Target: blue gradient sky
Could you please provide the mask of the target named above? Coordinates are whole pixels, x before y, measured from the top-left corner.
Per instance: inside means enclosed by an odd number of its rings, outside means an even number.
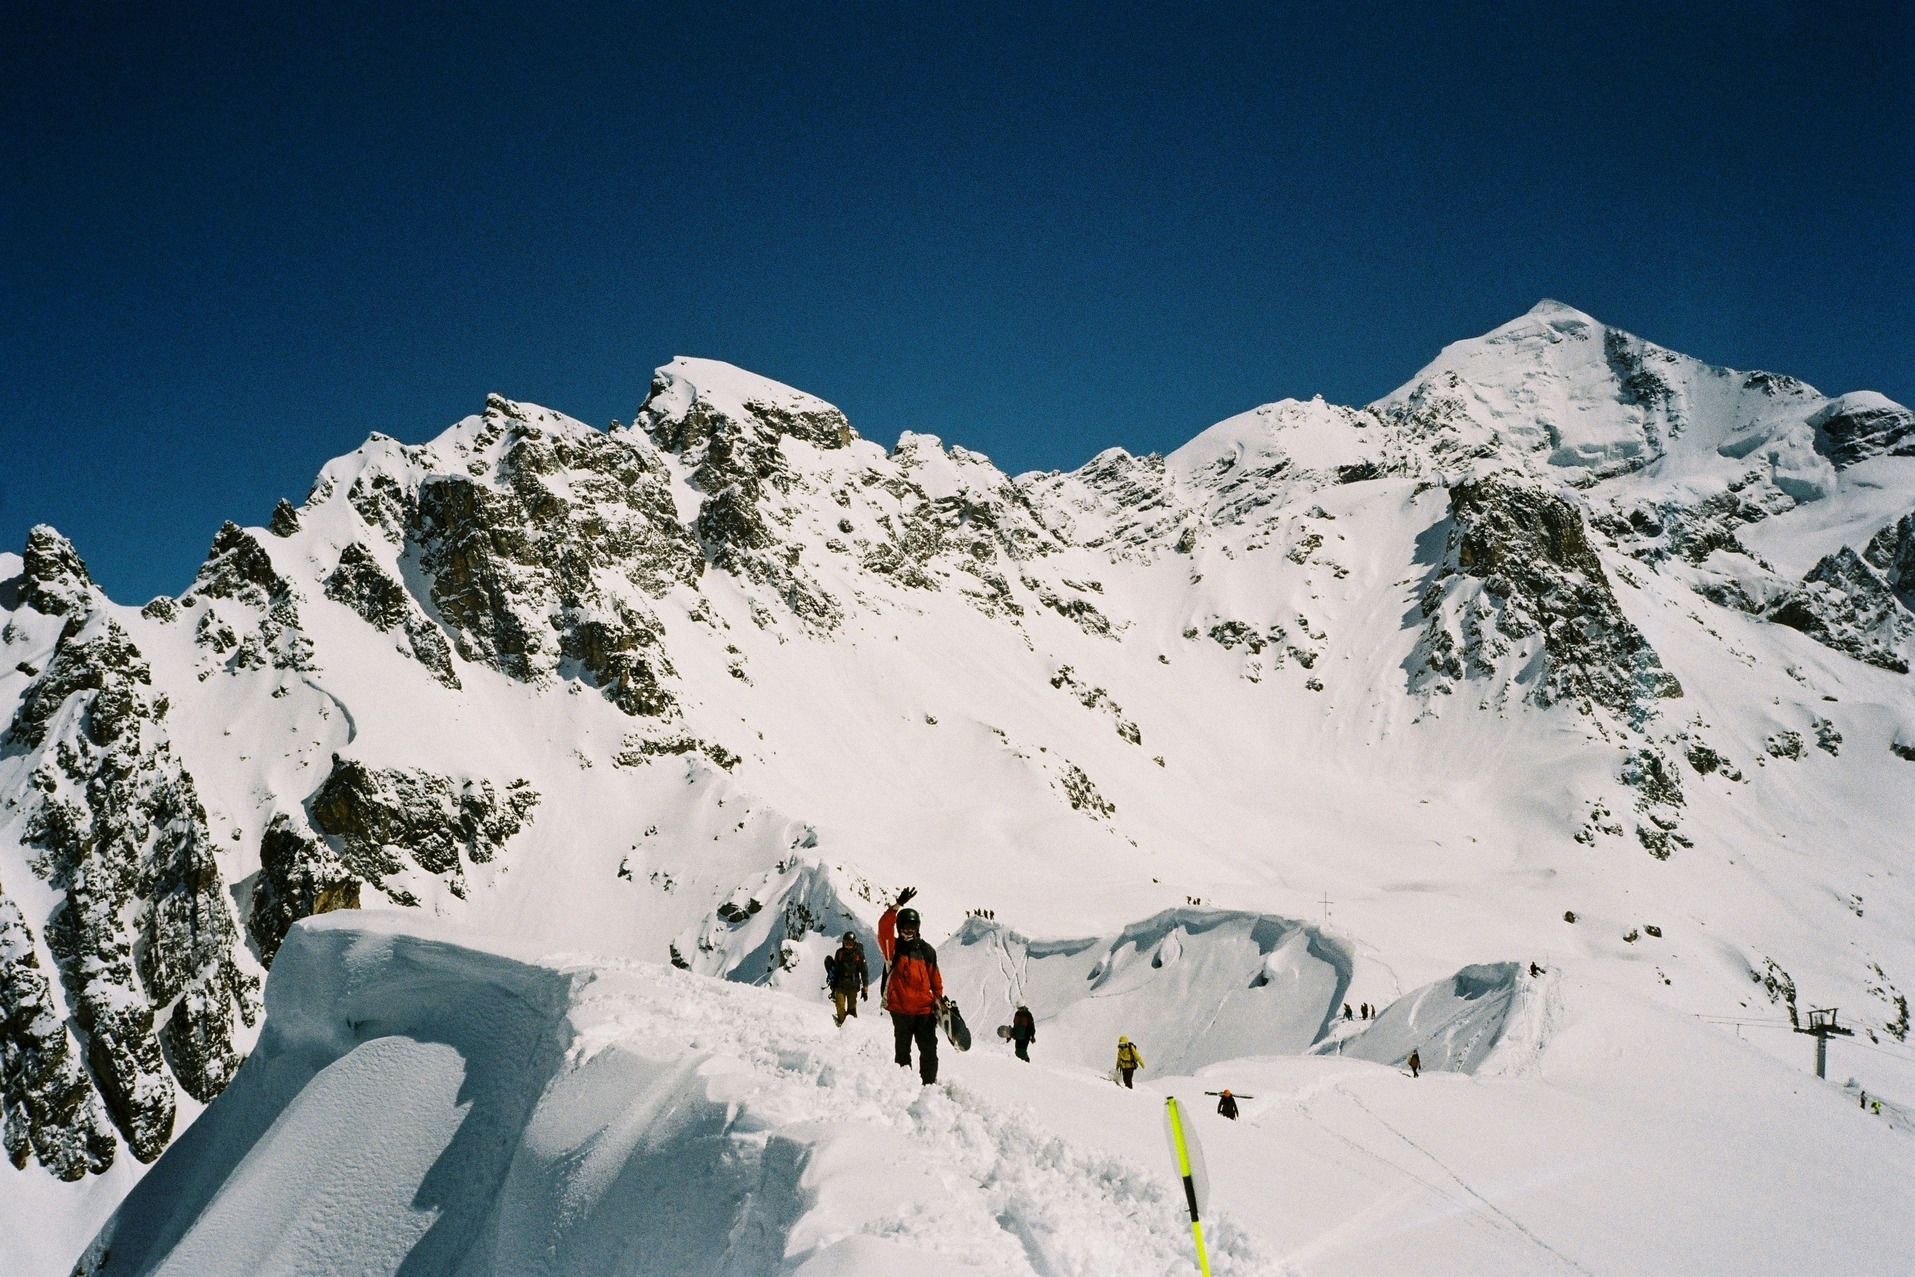
[[[1163,451],[1225,415],[1287,394],[1361,403],[1388,391],[1450,341],[1491,328],[1548,295],[1708,361],[1796,374],[1830,392],[1867,387],[1915,403],[1915,5],[1178,6],[878,5],[583,7],[562,21],[547,6],[459,5],[412,17],[371,6],[53,4],[9,5],[0,74],[0,546],[16,549],[36,521],[63,528],[114,596],[130,602],[184,588],[222,518],[254,523],[372,429],[420,441],[501,391],[600,423],[631,417],[654,366],[679,353],[724,358],[832,399],[873,439],[921,429],[987,452],[1009,470],[1072,467],[1107,445]]]

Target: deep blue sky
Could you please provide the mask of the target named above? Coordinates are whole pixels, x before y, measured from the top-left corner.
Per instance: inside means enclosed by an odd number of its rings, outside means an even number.
[[[1009,470],[1076,466],[1103,446],[1166,450],[1220,417],[1287,394],[1362,403],[1402,382],[1445,343],[1496,326],[1547,294],[1700,358],[1915,401],[1915,6],[1830,4],[1119,6],[853,4],[609,6],[451,5],[411,18],[376,5],[16,3],[0,45],[0,546],[16,549],[35,521],[66,530],[110,592],[128,602],[184,588],[222,518],[254,523],[372,429],[421,441],[500,391],[600,423],[631,417],[655,366],[678,353],[724,358],[832,399],[869,438],[923,429],[989,453]]]

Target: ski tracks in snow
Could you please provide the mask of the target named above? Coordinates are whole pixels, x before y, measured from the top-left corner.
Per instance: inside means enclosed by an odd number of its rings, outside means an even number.
[[[1526,1225],[1471,1186],[1468,1181],[1435,1154],[1372,1109],[1342,1083],[1334,1081],[1326,1089],[1345,1100],[1385,1133],[1436,1172],[1434,1176],[1390,1157],[1348,1135],[1310,1111],[1308,1099],[1298,1103],[1295,1111],[1329,1136],[1450,1206],[1460,1215],[1478,1221],[1529,1250],[1546,1253],[1562,1271],[1593,1277],[1591,1270],[1542,1239]],[[1290,1264],[1308,1260],[1340,1248],[1345,1243],[1369,1234],[1413,1189],[1398,1184],[1396,1192],[1387,1195],[1285,1257]]]

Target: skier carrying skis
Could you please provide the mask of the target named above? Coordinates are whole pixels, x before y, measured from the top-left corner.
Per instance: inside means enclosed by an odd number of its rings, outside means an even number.
[[[1120,1036],[1117,1049],[1117,1067],[1120,1072],[1123,1084],[1128,1090],[1133,1088],[1133,1075],[1136,1070],[1145,1066],[1143,1058],[1135,1045],[1131,1043],[1127,1036]]]
[[[1226,1088],[1221,1091],[1217,1111],[1221,1117],[1231,1120],[1237,1120],[1239,1113],[1237,1098],[1230,1089]],[[1255,1098],[1246,1095],[1245,1099]]]
[[[1035,1039],[1036,1033],[1034,1017],[1027,1006],[1019,1005],[1016,1010],[1011,1027],[1011,1037],[1014,1043],[1017,1058],[1029,1062],[1028,1048]]]
[[[868,999],[868,966],[861,946],[854,932],[846,931],[840,949],[824,959],[827,982],[833,1000],[836,1025],[841,1027],[847,1016],[856,1017],[858,999]]]
[[[1420,1076],[1420,1055],[1417,1049],[1413,1048],[1408,1057],[1407,1062],[1411,1075],[1413,1079]]]
[[[944,992],[935,950],[921,938],[918,910],[893,906],[880,918],[879,936],[887,962],[882,1003],[893,1019],[896,1064],[909,1069],[913,1040],[917,1043],[921,1081],[927,1086],[936,1082],[938,1070],[936,1039],[938,1030],[937,1009]],[[900,903],[915,894],[909,888],[899,896]]]

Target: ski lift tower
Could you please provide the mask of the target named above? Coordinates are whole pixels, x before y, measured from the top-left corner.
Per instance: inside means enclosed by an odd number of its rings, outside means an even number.
[[[1837,1022],[1838,1013],[1835,1008],[1809,1010],[1807,1027],[1796,1027],[1796,1032],[1815,1036],[1817,1041],[1816,1056],[1816,1077],[1825,1080],[1827,1043],[1829,1036],[1853,1036],[1853,1030],[1839,1026]]]

